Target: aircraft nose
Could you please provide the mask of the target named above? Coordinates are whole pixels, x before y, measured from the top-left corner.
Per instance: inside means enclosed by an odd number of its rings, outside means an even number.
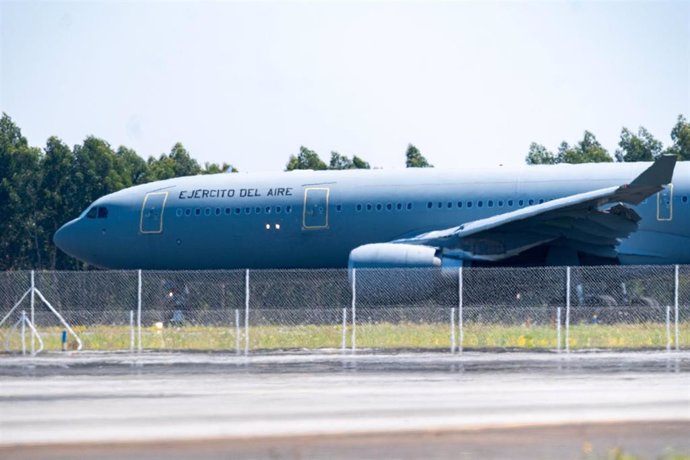
[[[75,256],[76,237],[74,229],[74,221],[70,221],[59,228],[53,236],[53,240],[56,246],[61,250],[71,256]]]

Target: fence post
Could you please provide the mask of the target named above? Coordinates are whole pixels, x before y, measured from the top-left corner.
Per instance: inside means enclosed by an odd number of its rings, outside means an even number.
[[[565,346],[566,354],[570,352],[569,330],[570,320],[571,298],[571,268],[569,265],[566,269],[566,307],[565,330]]]
[[[239,355],[240,353],[240,337],[241,333],[240,324],[240,316],[239,309],[235,307],[235,333],[236,339],[235,343],[236,347],[236,354]]]
[[[450,319],[451,331],[451,338],[450,353],[453,354],[455,353],[456,340],[455,333],[455,307],[451,307]]]
[[[22,352],[23,357],[26,353],[25,331],[26,327],[26,314],[25,310],[22,310],[21,317],[21,334]]]
[[[142,353],[142,330],[141,326],[142,320],[142,270],[140,268],[137,272],[138,274],[138,279],[137,302],[137,326],[138,348],[138,352]]]
[[[31,283],[30,306],[30,318],[31,324],[35,324],[35,271],[31,269]],[[34,335],[32,331],[31,338],[31,353],[34,354],[35,347],[34,340]]]
[[[459,336],[458,349],[459,353],[463,353],[464,341],[464,328],[463,305],[464,301],[463,296],[463,267],[459,267],[458,272],[458,318]]]
[[[671,329],[670,322],[671,308],[668,304],[666,307],[666,326],[667,344],[666,348],[667,352],[671,352],[671,344],[672,340],[671,335]]]
[[[249,275],[249,271],[250,270],[246,269],[245,274],[245,318],[244,316],[245,341],[244,352],[245,356],[248,355],[249,349],[249,308],[250,296]]]
[[[557,352],[560,353],[561,351],[561,306],[558,306],[557,309],[556,313],[557,329]]]
[[[135,344],[135,340],[134,319],[134,311],[130,310],[130,341],[130,352],[132,353],[134,352]]]
[[[356,350],[356,268],[352,268],[352,287],[351,285],[352,292],[352,306],[351,304],[352,312],[352,326],[351,349],[353,354]]]
[[[341,352],[344,354],[346,350],[346,346],[347,324],[347,308],[345,307],[343,308],[342,309],[342,335]]]
[[[674,314],[675,336],[675,350],[679,352],[679,265],[675,265],[675,281],[674,304]]]

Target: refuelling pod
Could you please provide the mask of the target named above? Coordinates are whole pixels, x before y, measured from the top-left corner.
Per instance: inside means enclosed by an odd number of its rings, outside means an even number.
[[[429,246],[387,243],[361,245],[351,251],[348,264],[350,281],[355,277],[356,294],[358,303],[369,304],[387,304],[404,305],[432,297],[448,287],[457,286],[457,267],[462,266],[462,261],[440,257],[440,250]],[[452,266],[454,270],[445,270]],[[352,273],[356,268],[356,274]]]

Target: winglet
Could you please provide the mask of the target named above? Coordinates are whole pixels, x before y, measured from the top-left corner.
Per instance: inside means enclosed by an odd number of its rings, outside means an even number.
[[[655,160],[653,164],[633,180],[630,184],[620,187],[616,193],[616,198],[621,201],[637,205],[646,198],[662,189],[664,185],[671,183],[675,166],[677,159],[676,155],[661,155]]]

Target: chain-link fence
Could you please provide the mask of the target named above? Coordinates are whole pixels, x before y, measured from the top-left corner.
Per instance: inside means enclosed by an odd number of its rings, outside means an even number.
[[[690,266],[605,266],[597,267],[568,267],[351,270],[177,271],[0,272],[0,337],[6,351],[75,350],[215,350],[242,353],[287,350],[328,352],[434,350],[448,351],[514,349],[570,351],[584,349],[681,349],[690,347]]]

